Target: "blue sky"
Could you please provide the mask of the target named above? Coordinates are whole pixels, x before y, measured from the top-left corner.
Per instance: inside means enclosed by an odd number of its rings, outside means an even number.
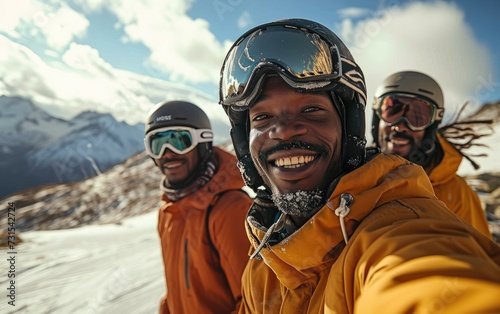
[[[484,102],[500,100],[500,41],[498,37],[500,4],[497,0],[457,1],[399,1],[387,0],[321,1],[207,0],[130,1],[120,0],[77,0],[61,1],[19,0],[15,2],[0,0],[5,9],[0,14],[0,94],[30,98],[52,114],[68,119],[84,109],[112,113],[119,119],[132,123],[143,121],[148,110],[154,103],[171,98],[183,98],[195,102],[207,111],[212,119],[227,123],[217,102],[217,86],[220,67],[227,50],[237,37],[253,26],[281,18],[298,17],[313,19],[334,30],[347,45],[365,73],[370,98],[378,83],[393,72],[410,69],[423,71],[434,77],[444,89],[448,119],[452,117],[458,106],[468,101],[472,110]],[[371,110],[367,110],[367,124],[371,119]]]

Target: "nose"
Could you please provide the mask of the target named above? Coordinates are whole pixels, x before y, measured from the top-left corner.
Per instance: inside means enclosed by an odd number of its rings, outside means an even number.
[[[170,148],[166,148],[163,154],[159,159],[173,159],[179,156],[180,155],[176,153],[171,150]]]
[[[399,122],[391,126],[391,130],[394,131],[399,132],[408,131],[409,129],[405,120],[406,119],[401,119]]]
[[[276,118],[275,124],[271,129],[268,136],[272,139],[287,141],[307,133],[307,127],[300,121],[296,115],[288,114],[282,114]]]

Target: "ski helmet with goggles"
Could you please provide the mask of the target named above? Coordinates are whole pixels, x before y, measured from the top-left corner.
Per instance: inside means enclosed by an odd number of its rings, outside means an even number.
[[[380,84],[375,93],[373,102],[372,133],[374,143],[380,148],[379,137],[379,126],[381,118],[389,125],[396,125],[402,121],[407,125],[410,130],[417,131],[425,130],[425,132],[421,147],[410,152],[409,156],[404,156],[409,160],[426,168],[438,152],[442,150],[436,135],[439,123],[442,121],[444,114],[444,100],[443,93],[438,83],[432,78],[424,73],[413,71],[403,71],[392,74],[388,77]],[[390,106],[386,106],[385,103],[390,103]]]
[[[183,101],[167,101],[156,104],[149,112],[145,128],[145,133],[144,142],[146,151],[152,159],[158,159],[162,157],[168,149],[178,154],[185,154],[197,148],[198,152],[199,162],[197,167],[186,181],[185,184],[190,183],[192,179],[197,177],[199,171],[210,157],[212,150],[213,133],[209,119],[203,110],[197,106],[189,102]]]
[[[252,106],[262,90],[262,82],[267,75],[278,75],[290,86],[299,92],[310,92],[329,91],[342,123],[342,168],[345,173],[349,172],[363,164],[365,160],[365,118],[366,90],[363,73],[354,60],[350,52],[340,39],[331,30],[316,22],[303,19],[285,19],[261,25],[251,29],[237,39],[230,49],[224,61],[221,71],[219,91],[219,102],[224,108],[231,122],[231,136],[241,172],[247,185],[255,191],[260,187],[265,185],[257,171],[251,157],[249,147],[249,128],[248,109]]]

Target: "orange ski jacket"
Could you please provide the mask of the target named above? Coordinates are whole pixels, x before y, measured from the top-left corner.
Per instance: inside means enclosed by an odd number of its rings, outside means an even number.
[[[427,175],[422,168],[396,155],[380,154],[366,164],[342,177],[325,206],[300,228],[290,235],[272,246],[267,243],[260,252],[262,260],[252,259],[248,264],[242,278],[242,301],[239,313],[364,313],[500,313],[500,247],[446,208],[443,202],[437,199]],[[258,247],[268,227],[263,227],[264,210],[256,214],[252,208],[247,217],[247,234],[254,248]],[[336,214],[337,209],[348,210],[340,205],[342,194],[349,194],[354,198],[344,219]],[[348,238],[343,237],[342,228]]]
[[[219,162],[219,169],[213,178],[199,190],[175,202],[171,202],[163,195],[163,203],[159,211],[158,230],[161,243],[167,290],[160,307],[160,313],[231,313],[237,310],[241,297],[241,276],[248,259],[249,242],[245,234],[244,223],[245,216],[251,203],[251,198],[240,188],[245,185],[236,164],[237,160],[233,155],[214,146],[214,152]],[[211,210],[207,218],[207,210],[212,202]]]
[[[449,209],[485,235],[492,238],[488,225],[485,214],[478,196],[466,182],[464,179],[456,174],[463,157],[454,147],[438,133],[438,139],[443,149],[444,156],[441,162],[434,168],[428,174],[436,195],[441,200],[446,204]]]

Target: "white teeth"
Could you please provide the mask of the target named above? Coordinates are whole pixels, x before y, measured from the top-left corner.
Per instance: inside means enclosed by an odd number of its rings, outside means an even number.
[[[397,145],[404,145],[409,143],[409,140],[403,139],[392,139],[392,142]]]
[[[309,163],[313,161],[316,157],[314,156],[293,156],[295,157],[290,157],[280,158],[275,161],[275,165],[280,167],[291,168],[297,168]]]
[[[169,169],[175,168],[181,166],[182,164],[182,162],[169,162],[164,165],[164,168]]]

